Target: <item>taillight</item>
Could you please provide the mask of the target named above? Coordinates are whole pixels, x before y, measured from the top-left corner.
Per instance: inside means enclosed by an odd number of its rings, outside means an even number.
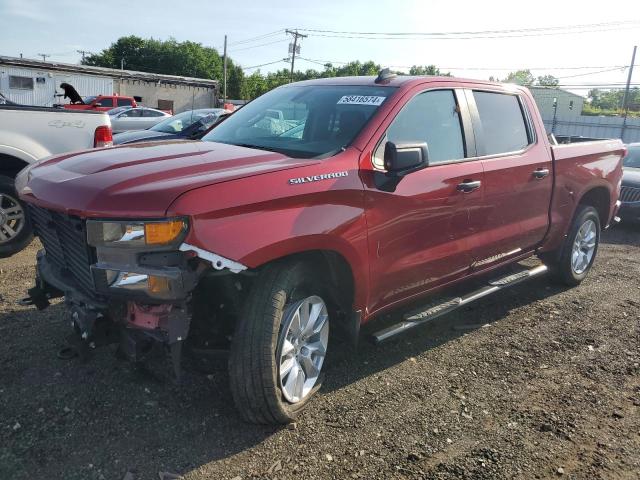
[[[110,147],[113,146],[113,139],[112,130],[110,126],[100,126],[96,128],[94,135],[94,148]]]

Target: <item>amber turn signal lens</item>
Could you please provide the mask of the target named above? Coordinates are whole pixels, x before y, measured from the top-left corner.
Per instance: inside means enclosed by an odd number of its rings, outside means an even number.
[[[169,284],[169,280],[167,277],[163,277],[150,275],[148,278],[148,287],[149,293],[158,295],[159,294],[168,293],[170,289]]]
[[[170,243],[176,239],[180,235],[184,228],[184,222],[181,220],[170,220],[172,221],[162,222],[146,223],[144,227],[145,229],[145,236],[146,244],[151,245],[162,245]]]

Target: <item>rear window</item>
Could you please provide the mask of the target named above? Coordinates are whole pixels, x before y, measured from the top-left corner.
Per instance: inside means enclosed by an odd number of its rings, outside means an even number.
[[[113,102],[112,98],[106,97],[102,98],[100,98],[97,103],[100,103],[100,106],[105,107],[113,107]]]
[[[481,155],[492,155],[518,151],[527,147],[530,143],[530,138],[523,110],[517,95],[489,92],[475,91],[473,93],[479,114],[481,127],[480,144]]]

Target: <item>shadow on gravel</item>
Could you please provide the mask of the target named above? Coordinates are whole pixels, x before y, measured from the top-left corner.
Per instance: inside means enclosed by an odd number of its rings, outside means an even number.
[[[0,347],[1,388],[0,405],[6,425],[0,439],[0,474],[1,478],[58,478],[73,479],[98,478],[95,474],[98,470],[108,479],[121,479],[129,469],[139,469],[142,478],[154,478],[160,470],[185,473],[213,461],[224,459],[250,449],[278,431],[278,427],[247,425],[240,420],[234,410],[224,364],[207,376],[188,366],[181,386],[174,386],[161,372],[169,371],[169,364],[138,368],[114,357],[114,348],[97,349],[89,362],[57,360],[56,355],[69,331],[67,315],[62,305],[55,305],[44,311],[13,311],[0,316],[0,331],[12,346]],[[340,389],[368,376],[381,372],[409,358],[450,341],[483,325],[503,319],[513,309],[554,295],[564,290],[541,278],[506,290],[379,346],[373,345],[365,338],[371,327],[364,328],[359,351],[355,354],[346,348],[335,348],[328,363],[327,379],[323,387],[325,393]],[[403,311],[398,310],[376,323],[377,327],[401,318]]]
[[[601,236],[601,243],[605,244],[622,245],[627,245],[640,246],[640,225],[625,223],[621,223],[603,232]]]
[[[419,304],[401,310],[397,310],[383,318],[377,319],[363,327],[358,353],[333,352],[333,361],[322,390],[326,392],[340,389],[365,377],[378,373],[419,354],[447,343],[484,326],[501,320],[507,316],[512,309],[527,305],[562,292],[568,288],[551,283],[545,276],[504,290],[461,309],[450,313],[389,340],[381,345],[375,345],[371,340],[371,333],[401,320],[403,313],[415,309]]]

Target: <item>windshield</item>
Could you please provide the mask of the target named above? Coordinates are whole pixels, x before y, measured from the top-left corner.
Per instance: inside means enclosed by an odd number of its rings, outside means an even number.
[[[640,168],[640,145],[628,145],[628,152],[627,156],[623,159],[623,166],[625,167]]]
[[[396,87],[320,85],[282,87],[271,91],[243,107],[206,135],[202,140],[243,146],[271,151],[276,151],[292,157],[305,158],[323,157],[332,155],[351,143],[377,109],[396,91]]]
[[[203,129],[209,128],[217,119],[217,111],[213,110],[195,110],[181,113],[165,120],[150,128],[150,130],[166,133],[178,133],[189,127],[198,121],[203,125]]]

